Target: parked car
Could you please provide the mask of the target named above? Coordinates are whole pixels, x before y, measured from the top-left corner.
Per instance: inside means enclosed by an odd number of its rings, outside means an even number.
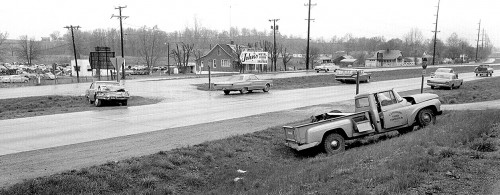
[[[350,83],[355,83],[357,78],[357,74],[359,71],[359,82],[366,82],[366,83],[370,82],[371,76],[371,74],[363,72],[365,71],[361,69],[340,69],[336,71],[335,75],[335,79],[343,83],[352,82]]]
[[[433,89],[436,87],[443,87],[451,89],[456,88],[458,89],[463,83],[463,79],[458,79],[457,74],[449,73],[436,73],[434,77],[430,79],[427,80],[427,85],[428,85]]]
[[[430,77],[433,78],[436,73],[452,73],[458,76],[458,72],[457,74],[453,69],[454,68],[439,68],[437,69],[436,70],[436,71],[431,73]]]
[[[306,123],[295,126],[284,126],[285,142],[286,145],[298,151],[318,146],[322,148],[329,154],[334,154],[344,151],[345,147],[345,140],[353,140],[372,135],[384,133],[396,130],[401,133],[405,133],[414,130],[414,126],[427,126],[436,123],[436,115],[442,114],[441,103],[437,95],[428,93],[418,94],[405,97],[401,97],[394,89],[390,90],[383,90],[356,95],[354,99],[355,113],[339,113],[339,111],[334,111],[311,117],[311,122]]]
[[[240,75],[235,75],[231,76],[228,80],[222,82],[214,83],[214,88],[217,90],[221,90],[223,91],[225,95],[227,95],[232,91],[238,91],[242,94],[249,92],[251,92],[254,90],[262,90],[267,93],[270,89],[272,85],[272,80],[263,80],[259,79],[256,75],[252,74],[238,74]]]
[[[489,65],[483,64],[485,65],[480,65],[476,67],[474,71],[477,77],[478,76],[492,76],[493,72],[494,72],[493,67],[492,69]]]
[[[19,75],[6,75],[8,76],[3,76],[1,80],[1,82],[5,82],[20,83],[24,83],[22,82],[26,83],[30,80],[29,79],[23,76]]]
[[[22,74],[18,74],[25,77],[29,79],[33,79],[37,78],[37,74],[25,72],[20,73]]]
[[[318,74],[321,71],[326,71],[324,72],[332,71],[336,72],[340,67],[336,65],[333,63],[324,63],[326,64],[322,64],[314,67],[314,68]]]
[[[40,74],[40,77],[44,79],[47,79],[52,80],[56,79],[56,76],[53,74],[49,72],[49,73]]]
[[[125,88],[115,81],[94,81],[86,91],[85,95],[89,103],[93,104],[97,107],[101,106],[105,101],[112,102],[119,102],[122,106],[126,106],[128,102],[130,96],[128,92]]]

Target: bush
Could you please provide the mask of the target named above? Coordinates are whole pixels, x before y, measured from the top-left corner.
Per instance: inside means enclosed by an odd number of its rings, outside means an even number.
[[[476,138],[471,144],[470,148],[481,152],[493,152],[497,150],[496,144],[494,139],[490,138],[485,138],[487,139],[481,138]]]

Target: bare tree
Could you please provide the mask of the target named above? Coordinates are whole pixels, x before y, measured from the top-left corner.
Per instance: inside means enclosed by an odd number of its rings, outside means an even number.
[[[6,39],[7,39],[8,35],[8,33],[7,32],[1,33],[0,31],[0,60],[4,59],[3,58],[4,48],[2,46]]]
[[[284,66],[285,72],[287,69],[287,63],[292,59],[293,55],[287,52],[287,48],[282,45],[280,45],[279,52],[280,53],[282,57],[282,61]]]
[[[50,34],[50,36],[52,40],[53,41],[57,41],[61,38],[60,33],[59,31],[54,31],[54,32]]]
[[[161,56],[162,52],[161,51],[163,47],[161,46],[163,45],[161,39],[160,33],[157,28],[156,26],[151,29],[144,27],[143,27],[139,33],[140,47],[140,55],[146,64],[146,65],[151,73],[152,69],[152,68],[157,62]]]
[[[17,52],[18,58],[27,60],[28,65],[31,65],[33,60],[37,59],[41,57],[41,49],[40,42],[36,41],[35,40],[34,38],[30,38],[26,35],[19,37],[19,48]]]
[[[179,67],[185,66],[183,67],[185,67],[188,65],[189,59],[193,53],[194,51],[194,44],[187,44],[183,42],[182,41],[179,48],[179,43],[177,43],[175,47],[172,49],[171,54],[173,55],[176,62]]]

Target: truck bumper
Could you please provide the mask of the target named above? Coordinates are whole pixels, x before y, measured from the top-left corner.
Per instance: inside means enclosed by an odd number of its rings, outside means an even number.
[[[299,151],[310,148],[314,147],[320,144],[320,142],[315,142],[307,144],[299,145],[295,142],[287,140],[285,143],[286,146],[287,144],[287,146],[292,148],[298,151]]]

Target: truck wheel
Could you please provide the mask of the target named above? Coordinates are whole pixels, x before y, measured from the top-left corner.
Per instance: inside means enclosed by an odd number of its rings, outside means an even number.
[[[328,135],[327,136],[323,142],[324,149],[327,154],[336,154],[341,152],[345,150],[345,142],[344,138],[340,135],[336,133],[332,133]]]
[[[228,90],[224,90],[224,94],[227,95],[231,92]]]
[[[421,110],[420,110],[417,116],[418,118],[417,117],[419,125],[419,126],[423,127],[427,126],[431,124],[435,124],[435,116],[431,109],[426,108]]]

